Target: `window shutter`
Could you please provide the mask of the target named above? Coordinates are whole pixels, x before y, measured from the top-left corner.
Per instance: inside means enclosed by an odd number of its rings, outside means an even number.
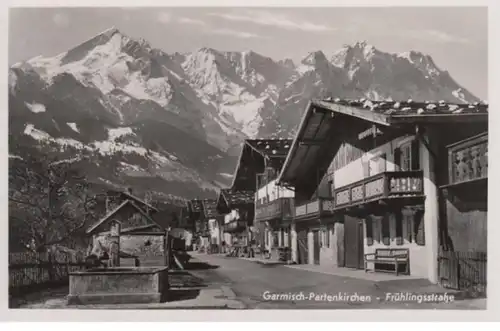
[[[423,218],[423,212],[418,211],[415,215],[415,220],[414,218],[415,226],[415,240],[417,245],[424,246],[425,244],[425,226]]]
[[[373,222],[375,222],[371,219],[367,219],[366,221],[365,219],[366,231],[367,245],[369,246],[373,245]]]
[[[382,224],[382,241],[384,245],[389,245],[390,243],[390,222],[388,217],[386,216],[388,215],[384,215],[381,222]]]
[[[364,161],[362,162],[363,166],[363,175],[364,177],[368,177],[370,176],[370,172],[369,165],[370,167],[369,159],[368,161]]]
[[[403,221],[405,222],[406,226],[406,231],[405,235],[408,242],[411,243],[413,240],[413,217],[407,214],[404,214],[403,217]]]
[[[330,196],[329,191],[329,187],[327,179],[326,175],[320,183],[318,190],[319,191],[318,194],[319,197],[328,197]]]
[[[402,211],[398,211],[396,212],[395,213],[395,220],[396,240],[396,245],[402,245],[403,243],[403,229],[402,225],[403,220],[403,216],[401,212]]]
[[[419,148],[420,146],[419,141],[418,139],[414,139],[411,144],[411,170],[420,170],[420,157]]]
[[[371,222],[373,226],[372,232],[373,236],[373,240],[379,243],[381,242],[380,237],[381,232],[379,222],[379,218],[372,218]]]

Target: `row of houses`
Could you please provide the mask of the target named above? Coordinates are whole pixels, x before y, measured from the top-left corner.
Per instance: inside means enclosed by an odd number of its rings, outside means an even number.
[[[289,248],[291,262],[301,264],[318,264],[333,268],[372,269],[401,272],[425,278],[435,283],[446,283],[451,287],[468,287],[486,282],[488,131],[488,106],[484,104],[466,104],[432,103],[329,99],[311,101],[305,111],[294,139],[257,139],[244,141],[230,188],[220,190],[217,200],[191,200],[188,213],[206,211],[204,220],[214,220],[207,224],[207,240],[219,245],[249,245],[274,252],[283,247]]]

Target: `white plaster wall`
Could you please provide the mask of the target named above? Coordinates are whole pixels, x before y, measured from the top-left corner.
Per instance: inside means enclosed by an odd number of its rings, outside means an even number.
[[[288,197],[294,198],[294,192],[288,189],[276,185],[276,180],[273,180],[263,187],[258,190],[256,194],[256,198],[258,202],[262,198],[266,197],[266,191],[269,196],[269,201],[273,201],[279,198]]]
[[[234,210],[234,208],[230,213],[225,215],[224,218],[224,222],[225,224],[230,222],[232,221],[240,218],[238,210]]]
[[[374,253],[376,248],[408,248],[410,253],[410,271],[412,275],[420,276],[435,281],[437,269],[436,249],[437,233],[437,217],[432,215],[437,214],[435,187],[432,182],[432,175],[429,169],[429,161],[430,157],[429,153],[424,145],[420,143],[420,163],[424,172],[424,192],[427,197],[425,201],[425,212],[424,216],[426,232],[426,246],[420,246],[413,242],[404,241],[402,245],[397,245],[395,238],[395,219],[390,217],[390,224],[391,238],[389,246],[374,240],[373,245],[368,247],[366,237],[366,227],[365,225],[364,253]],[[415,139],[415,135],[410,135],[403,137],[399,137],[383,145],[373,149],[366,153],[360,158],[335,171],[334,175],[335,187],[338,188],[360,180],[364,178],[363,162],[369,160],[378,155],[385,154],[386,160],[386,171],[395,171],[394,153],[394,149],[405,143]],[[406,225],[403,221],[403,233],[406,233]],[[431,258],[434,262],[428,262]],[[368,268],[374,267],[369,264]],[[432,195],[432,199],[428,198]],[[380,223],[378,227],[380,230]],[[337,238],[334,237],[335,242]]]
[[[394,140],[371,150],[358,159],[335,171],[334,178],[335,187],[338,188],[360,180],[364,178],[363,163],[381,154],[385,154],[386,160],[386,171],[395,171],[394,154],[394,149],[400,145],[415,138],[411,136],[394,138]]]
[[[292,224],[291,227],[291,246],[292,262],[293,260],[296,264],[298,261],[298,255],[297,238],[297,234],[295,224]]]
[[[427,260],[427,251],[426,246],[417,245],[414,241],[410,242],[404,237],[402,245],[397,245],[396,238],[396,221],[395,217],[389,217],[390,231],[390,241],[388,246],[379,241],[373,240],[373,245],[367,246],[366,227],[366,220],[364,223],[364,254],[375,253],[376,248],[405,248],[409,250],[410,266],[410,274],[427,278],[429,270],[429,264]],[[407,224],[403,221],[402,233],[406,233],[407,229]],[[379,218],[377,226],[373,229],[378,229],[379,232],[381,228],[381,221]],[[373,269],[373,263],[368,263],[368,268]]]
[[[311,229],[309,229],[307,234],[308,252],[308,264],[314,264],[314,235]]]
[[[220,236],[220,232],[217,220],[213,219],[211,219],[207,222],[209,222],[209,228],[211,240],[212,243],[214,239],[215,241],[215,243],[220,245],[221,243]]]
[[[333,239],[334,241],[333,234],[333,229],[329,227],[327,231],[323,236],[323,245],[320,249],[320,265],[330,266],[333,267],[337,265],[336,256],[336,247],[334,246]],[[329,244],[329,246],[326,246],[326,240],[325,236],[326,236],[330,237]]]
[[[424,193],[426,197],[424,204],[425,211],[423,219],[425,230],[426,258],[428,269],[427,278],[433,283],[438,283],[438,252],[439,248],[438,235],[439,210],[438,201],[438,189],[435,183],[436,179],[436,175],[434,171],[435,162],[433,156],[426,146],[421,142],[420,150],[422,163],[423,177],[423,183]],[[432,148],[434,147],[433,140],[426,136],[425,138]]]

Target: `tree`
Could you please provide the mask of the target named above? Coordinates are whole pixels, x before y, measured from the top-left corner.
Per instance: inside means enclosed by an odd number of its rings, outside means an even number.
[[[9,161],[9,232],[10,240],[15,240],[24,246],[36,251],[43,251],[54,244],[64,244],[72,247],[79,239],[83,239],[85,228],[96,219],[96,197],[90,191],[89,184],[77,168],[75,159],[61,160],[54,160],[45,155],[25,154]]]

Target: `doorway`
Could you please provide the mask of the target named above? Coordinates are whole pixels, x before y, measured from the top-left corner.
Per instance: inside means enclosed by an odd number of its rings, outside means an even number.
[[[298,259],[298,263],[301,264],[307,264],[308,262],[308,255],[307,234],[307,230],[300,230],[297,234],[297,239]]]
[[[363,219],[346,215],[344,225],[344,241],[345,265],[347,268],[364,269],[364,244],[363,223]]]
[[[313,233],[313,247],[314,251],[313,258],[313,263],[317,265],[321,264],[320,263],[320,234],[319,230],[314,230]]]

